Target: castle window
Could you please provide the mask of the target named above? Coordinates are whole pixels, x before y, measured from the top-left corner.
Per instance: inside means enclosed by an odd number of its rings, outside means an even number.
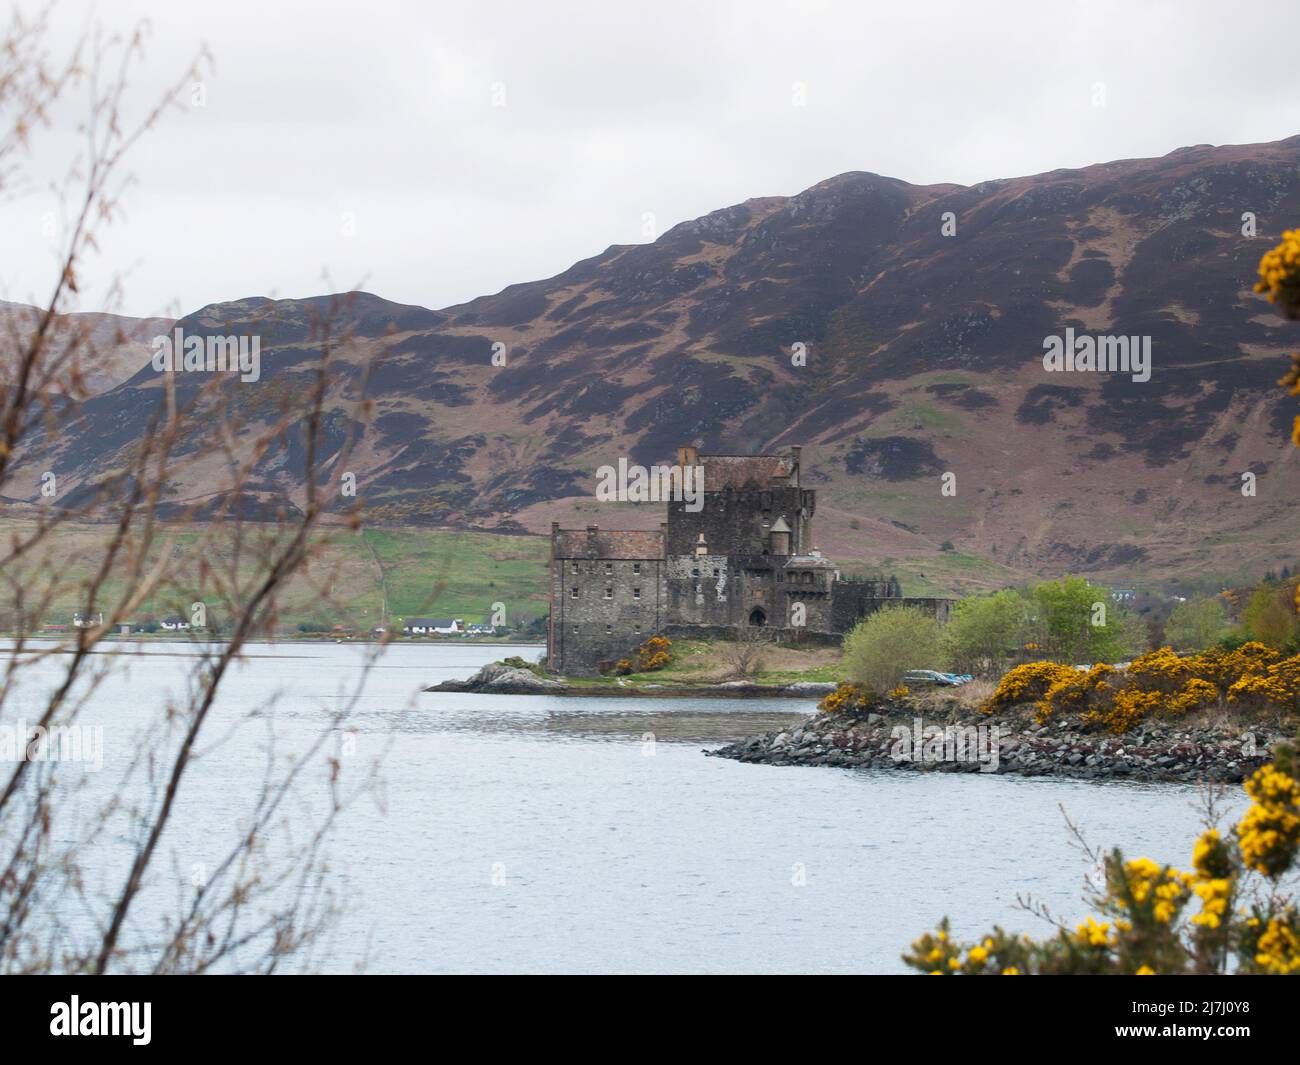
[[[612,625],[608,624],[605,626],[606,634],[612,634]]]
[[[634,626],[634,634],[641,634],[641,627],[639,623]]]
[[[784,576],[783,572],[778,570],[776,573],[776,583],[784,583]]]
[[[579,587],[575,585],[571,587],[571,598],[575,599],[579,598]]]
[[[712,571],[712,576],[717,577],[719,574],[719,570],[715,567]]]
[[[579,627],[575,624],[573,627],[573,635],[578,635],[579,631]]]
[[[691,573],[692,577],[699,577],[700,571],[698,567],[693,568]]]
[[[613,571],[613,567],[612,563],[607,562],[605,565],[605,571],[606,575],[612,575]]]
[[[605,590],[604,599],[613,599],[613,590],[612,586],[607,586]]]
[[[632,569],[634,574],[641,574],[641,563],[634,563]]]
[[[633,598],[639,600],[641,597],[641,589],[638,587],[633,587]]]

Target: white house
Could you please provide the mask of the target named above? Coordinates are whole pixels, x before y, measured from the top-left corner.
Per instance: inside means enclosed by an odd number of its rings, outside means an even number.
[[[458,634],[464,632],[464,623],[462,619],[416,618],[406,618],[403,627],[403,632],[407,635],[425,635],[434,634],[443,635]]]
[[[190,623],[178,615],[171,615],[163,619],[160,623],[161,628],[168,631],[187,631],[190,627]]]

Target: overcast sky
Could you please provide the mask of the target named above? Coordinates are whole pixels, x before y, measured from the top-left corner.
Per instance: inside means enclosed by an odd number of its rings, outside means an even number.
[[[253,295],[298,296],[361,287],[397,301],[439,308],[554,273],[615,243],[641,242],[679,222],[755,196],[792,194],[840,172],[865,169],[919,183],[976,181],[1167,152],[1187,144],[1263,142],[1300,133],[1294,46],[1300,35],[1300,5],[1293,0],[1223,3],[1063,0],[1059,2],[670,2],[471,2],[164,0],[61,1],[52,44],[68,47],[89,18],[125,31],[140,17],[153,22],[148,55],[131,97],[137,113],[205,44],[216,59],[203,106],[180,107],[133,151],[125,211],[85,273],[80,307],[96,310],[113,272],[125,272],[126,314],[183,313],[211,302]],[[54,202],[43,187],[64,165],[76,141],[69,110],[24,161],[30,191],[0,205],[0,298],[39,303],[50,285],[51,243],[41,224]]]

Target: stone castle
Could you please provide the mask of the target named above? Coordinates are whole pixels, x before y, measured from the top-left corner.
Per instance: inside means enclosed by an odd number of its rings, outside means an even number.
[[[817,492],[800,484],[800,446],[783,455],[702,455],[693,447],[678,448],[678,468],[694,467],[703,480],[703,508],[678,498],[667,502],[667,518],[658,531],[605,530],[594,524],[578,531],[551,525],[549,665],[556,673],[594,674],[629,655],[651,635],[675,638],[733,638],[744,626],[769,627],[782,636],[823,643],[836,642],[863,617],[887,605],[919,605],[946,621],[951,601],[931,598],[903,598],[897,580],[846,578],[814,546],[811,526]]]

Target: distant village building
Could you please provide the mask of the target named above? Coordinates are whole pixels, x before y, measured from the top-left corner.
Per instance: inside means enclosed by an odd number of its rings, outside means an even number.
[[[493,626],[489,624],[469,624],[465,629],[465,634],[469,636],[489,636],[494,634],[495,630]]]
[[[87,614],[78,612],[73,615],[73,625],[78,628],[92,628],[102,624],[104,619],[101,611],[93,614]]]
[[[189,622],[185,619],[177,615],[171,615],[162,619],[160,623],[161,628],[168,631],[184,631],[189,630],[190,626]]]
[[[700,455],[695,447],[678,448],[678,466],[697,466],[703,475],[704,507],[692,510],[684,499],[667,502],[667,519],[657,532],[604,530],[593,524],[580,531],[551,526],[549,664],[554,671],[589,675],[628,655],[651,635],[732,639],[744,627],[762,627],[817,643],[835,643],[864,616],[890,605],[916,605],[947,621],[952,600],[936,598],[904,598],[895,578],[846,578],[814,546],[811,522],[816,506],[816,491],[801,484],[800,447],[784,455]]]
[[[428,635],[432,634],[445,635],[457,634],[464,631],[464,623],[462,619],[416,618],[409,618],[404,620],[403,631],[406,635]]]

